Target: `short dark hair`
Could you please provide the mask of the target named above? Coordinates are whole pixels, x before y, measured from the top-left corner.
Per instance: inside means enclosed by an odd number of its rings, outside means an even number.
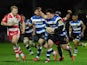
[[[53,14],[55,13],[53,9],[50,8],[46,10],[46,13],[49,12]]]
[[[14,8],[17,9],[19,8],[17,6],[11,6],[10,10],[11,8],[11,12]]]
[[[72,16],[78,16],[78,14],[72,14]]]
[[[42,7],[36,7],[35,6],[34,11],[40,9]]]

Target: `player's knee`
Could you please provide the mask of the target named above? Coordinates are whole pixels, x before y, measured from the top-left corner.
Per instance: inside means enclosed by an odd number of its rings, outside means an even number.
[[[14,44],[18,42],[18,37],[17,36],[13,36],[12,40],[12,44],[13,42]]]
[[[53,44],[54,43],[50,40],[48,40],[48,48],[52,48]]]
[[[44,46],[44,48],[48,49],[46,48],[48,48],[47,42]]]
[[[42,45],[44,41],[43,39],[39,39],[38,43],[40,44],[38,45]]]

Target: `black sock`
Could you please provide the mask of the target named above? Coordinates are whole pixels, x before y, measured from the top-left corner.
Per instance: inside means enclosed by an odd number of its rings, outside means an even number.
[[[60,45],[57,46],[57,47],[59,54],[61,58],[63,57],[62,50]]]
[[[37,53],[36,57],[39,58],[42,48],[43,47],[39,47],[37,51]]]
[[[68,47],[67,50],[69,53],[70,57],[72,57],[72,48],[69,47],[71,46],[66,46]]]
[[[26,48],[29,52],[32,52],[31,47],[30,49],[29,45],[27,45]]]

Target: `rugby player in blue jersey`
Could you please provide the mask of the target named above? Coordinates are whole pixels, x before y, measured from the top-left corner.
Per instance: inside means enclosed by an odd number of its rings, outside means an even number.
[[[74,47],[75,45],[74,51],[74,55],[77,55],[78,51],[78,49],[77,49],[79,44],[83,46],[87,46],[87,44],[83,43],[80,42],[82,36],[83,38],[84,36],[84,32],[86,27],[85,26],[83,22],[83,21],[78,19],[78,15],[77,14],[73,14],[72,17],[72,21],[70,21],[69,25],[70,23],[69,30],[69,35],[72,39],[73,37]]]
[[[69,42],[65,39],[67,39],[66,35],[67,37],[65,30],[65,25],[62,21],[61,17],[58,16],[53,13],[55,12],[51,9],[47,9],[49,10],[46,10],[46,16],[41,10],[41,16],[45,19],[46,19],[47,32],[49,33],[48,38],[48,47],[46,56],[47,56],[46,62],[49,62],[50,60],[50,54],[53,53],[53,54],[57,52],[53,52],[55,51],[52,49],[53,44],[55,43],[58,47],[58,51],[60,55],[60,57],[59,61],[63,60],[64,58],[62,54],[62,52],[61,47],[69,52],[70,56],[72,59],[73,60],[74,60],[74,56],[72,54],[71,47],[67,45],[69,44],[66,44]],[[55,57],[56,59],[56,56]]]

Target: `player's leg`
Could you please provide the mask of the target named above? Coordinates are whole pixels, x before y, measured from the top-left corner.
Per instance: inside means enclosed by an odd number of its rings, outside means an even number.
[[[19,61],[20,60],[19,55],[19,51],[17,41],[18,43],[18,37],[15,36],[9,36],[10,40],[13,45],[13,47],[16,57],[17,61]],[[12,37],[12,39],[10,38]]]
[[[58,46],[57,44],[57,49],[60,56],[61,57],[57,60],[59,61],[63,61],[64,59],[63,53],[60,43]]]
[[[29,45],[33,47],[35,47],[35,44],[32,39],[29,39]]]
[[[58,40],[59,38],[55,41],[55,43],[57,46],[57,53],[59,53],[60,59],[59,57],[58,61],[63,61],[64,59],[62,50],[60,41]]]
[[[81,38],[79,34],[74,33],[72,34],[74,46],[74,55],[77,55],[78,51],[78,49],[77,49]]]
[[[40,38],[38,41],[38,45],[37,50],[36,58],[34,58],[34,61],[38,61],[42,50],[42,46],[44,42],[44,39]]]
[[[20,35],[20,31],[18,30],[15,35],[12,36],[12,42],[14,46],[18,48],[18,51],[24,62],[26,59],[26,58],[21,49],[19,45],[18,46],[18,42]]]
[[[29,38],[28,37],[24,37],[23,44],[24,42],[24,45],[26,48],[30,53],[30,55],[33,55],[33,51],[31,49],[28,43],[29,43]]]
[[[43,45],[46,50],[48,47],[48,45],[46,41],[45,40],[45,44]]]
[[[72,47],[69,45],[65,43],[66,44],[63,44],[61,45],[63,49],[67,50],[69,53],[69,54],[73,61],[75,60],[75,59],[72,52]]]
[[[19,37],[16,35],[15,34],[12,38],[12,42],[14,46],[18,49],[18,53],[19,53],[23,60],[24,62],[26,59],[26,58],[22,51],[20,47],[17,43],[18,43]]]
[[[78,52],[78,48],[79,40],[77,39],[75,39],[73,40],[74,44],[74,54],[77,54]]]
[[[56,58],[57,54],[53,49],[52,47],[54,43],[51,39],[48,40],[48,44],[47,47],[48,45],[47,49],[46,58],[45,64],[46,63],[50,61],[50,54],[52,53],[54,56],[54,60],[56,60],[57,56]]]

